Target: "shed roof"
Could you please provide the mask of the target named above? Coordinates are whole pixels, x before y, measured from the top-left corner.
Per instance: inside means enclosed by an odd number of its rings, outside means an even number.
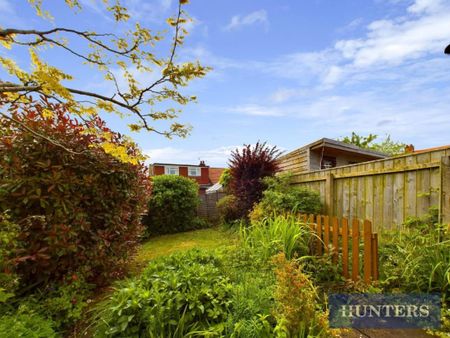
[[[340,141],[335,140],[328,138],[323,138],[302,147],[296,149],[295,151],[302,149],[318,150],[324,147],[337,149],[362,155],[376,159],[382,159],[390,156],[386,154],[373,150],[360,148],[360,147]],[[294,151],[292,151],[280,157],[288,156],[288,155]]]
[[[217,192],[221,192],[223,191],[223,187],[220,183],[216,183],[207,189],[206,190],[206,194],[209,194]]]

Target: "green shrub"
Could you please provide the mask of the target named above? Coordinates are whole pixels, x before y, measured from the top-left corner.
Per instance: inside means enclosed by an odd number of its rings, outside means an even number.
[[[90,294],[91,288],[84,280],[80,279],[74,274],[70,279],[58,285],[46,289],[35,295],[34,297],[38,303],[39,312],[54,321],[56,327],[65,329],[69,328],[72,324],[81,319],[87,306],[87,300]]]
[[[18,277],[15,273],[15,266],[14,257],[16,257],[17,253],[20,248],[18,238],[20,229],[18,225],[11,222],[10,223],[8,214],[4,212],[5,213],[0,213],[0,304],[5,302],[10,298],[14,296],[14,292],[18,284]]]
[[[222,186],[224,190],[224,191],[229,192],[230,188],[231,181],[232,179],[231,172],[230,168],[226,168],[222,173],[219,179],[219,182]]]
[[[276,336],[289,337],[332,337],[333,333],[329,328],[326,314],[317,305],[318,301],[318,297],[316,288],[306,274],[303,273],[301,265],[292,260],[288,261],[282,253],[274,257],[274,262],[277,267],[275,271],[276,275],[276,287],[274,295],[276,303],[275,316],[277,320],[277,325],[274,330]]]
[[[104,283],[116,275],[137,243],[142,230],[140,220],[148,195],[148,180],[145,166],[121,162],[96,145],[106,142],[120,146],[129,154],[138,154],[139,150],[117,134],[106,128],[101,120],[97,119],[88,126],[70,118],[64,106],[44,102],[31,104],[28,108],[10,113],[28,128],[21,127],[4,118],[0,119],[0,212],[8,210],[12,221],[18,225],[21,250],[16,252],[14,260],[17,264],[16,269],[23,287],[40,286],[45,282],[60,281],[66,276],[76,273],[95,283]],[[90,133],[89,127],[94,125],[108,133],[110,140]],[[54,143],[38,138],[26,128],[48,136]],[[46,109],[54,110],[54,118],[44,115]]]
[[[450,300],[450,238],[439,241],[438,232],[428,234],[424,234],[416,230],[410,230],[400,233],[384,234],[382,240],[379,251],[380,253],[380,269],[381,279],[387,289],[397,289],[410,292],[442,292],[444,299]]]
[[[233,195],[227,195],[218,200],[216,204],[220,217],[222,223],[225,223],[230,224],[239,219],[239,214],[240,216],[239,210],[237,206],[237,200],[235,196]]]
[[[342,264],[337,264],[332,261],[332,254],[325,254],[318,256],[317,255],[300,257],[298,260],[303,266],[303,270],[310,278],[315,284],[324,287],[335,287],[339,283],[344,282],[344,278],[342,272]]]
[[[140,277],[121,283],[111,297],[99,306],[96,310],[98,314],[96,335],[100,337],[106,336],[173,337],[183,337],[187,334],[197,331],[205,331],[222,330],[220,324],[226,321],[231,305],[231,294],[232,286],[228,278],[222,273],[220,260],[216,256],[197,250],[193,250],[152,261]]]
[[[276,177],[269,177],[263,180],[267,186],[267,189],[263,192],[263,196],[260,202],[255,206],[250,215],[250,220],[255,221],[260,220],[264,218],[287,213],[295,213],[318,214],[322,209],[322,205],[319,194],[317,192],[291,185],[291,174],[284,174]]]
[[[173,175],[161,175],[152,177],[152,194],[148,206],[148,214],[144,217],[143,222],[147,228],[147,235],[165,234],[181,232],[198,228],[202,224],[198,221],[197,214],[197,208],[199,204],[198,189],[198,184],[191,179],[185,177]]]
[[[395,289],[410,292],[441,292],[444,300],[450,301],[450,234],[444,232],[436,222],[435,212],[431,210],[430,215],[427,215],[420,219],[410,219],[405,222],[405,229],[399,231],[383,233],[380,239],[380,245],[379,249],[380,257],[380,275],[383,285],[390,290]]]
[[[273,218],[268,218],[258,222],[253,222],[250,227],[241,226],[241,237],[244,245],[251,248],[256,249],[266,259],[280,252],[284,253],[289,260],[295,256],[304,256],[309,254],[309,248],[311,241],[313,235],[309,226],[300,222],[294,215],[287,215],[285,216],[277,216]]]
[[[60,337],[55,331],[53,322],[46,319],[35,313],[20,313],[20,312],[13,315],[0,316],[0,337],[17,338],[27,337],[28,338],[47,338]]]

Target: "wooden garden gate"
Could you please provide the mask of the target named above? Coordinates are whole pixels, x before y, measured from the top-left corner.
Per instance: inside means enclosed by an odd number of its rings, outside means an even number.
[[[344,278],[358,281],[362,275],[364,282],[368,284],[372,281],[377,281],[379,276],[378,263],[379,263],[378,252],[378,237],[377,233],[372,232],[372,223],[367,220],[361,221],[357,219],[352,219],[351,224],[347,218],[332,217],[321,215],[305,215],[303,214],[299,216],[302,222],[308,223],[317,236],[313,249],[315,254],[320,255],[324,253],[331,254],[333,262],[337,264],[341,260]]]

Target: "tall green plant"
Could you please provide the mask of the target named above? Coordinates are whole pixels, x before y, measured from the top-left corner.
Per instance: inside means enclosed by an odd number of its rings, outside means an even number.
[[[389,232],[384,233],[381,238],[380,245],[381,274],[382,280],[388,289],[398,289],[411,292],[415,291],[420,292],[441,292],[445,300],[450,301],[450,235],[442,231],[439,225],[435,225],[435,218],[432,213],[421,219],[409,219],[406,223],[406,228],[395,233]]]
[[[307,225],[302,223],[293,215],[284,215],[265,219],[261,221],[255,222],[249,227],[241,226],[240,233],[244,245],[248,247],[257,250],[266,259],[282,251],[289,260],[295,255],[302,256],[309,254],[309,245],[313,235],[310,229]]]

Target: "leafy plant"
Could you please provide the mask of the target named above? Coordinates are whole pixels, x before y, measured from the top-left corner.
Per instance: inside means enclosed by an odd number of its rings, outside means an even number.
[[[219,179],[219,182],[222,186],[224,190],[228,192],[230,189],[230,184],[232,179],[231,172],[230,168],[226,168],[222,173]]]
[[[231,178],[230,187],[231,191],[237,200],[237,205],[239,213],[239,218],[247,218],[249,211],[253,208],[254,204],[260,202],[265,185],[262,178],[274,175],[278,170],[277,158],[281,152],[275,147],[270,147],[263,143],[258,142],[255,146],[247,145],[241,150],[237,149],[231,153],[230,168]]]
[[[239,209],[237,203],[237,198],[233,195],[226,195],[219,200],[217,201],[216,206],[218,210],[220,217],[220,218],[223,223],[230,224],[239,219],[239,214],[240,216]]]
[[[310,256],[303,256],[298,258],[298,262],[302,264],[303,270],[310,278],[314,283],[316,285],[323,287],[334,287],[341,282],[343,282],[342,269],[341,264],[337,264],[333,262],[331,254],[325,254],[318,256],[314,255]]]
[[[149,213],[142,219],[147,228],[147,235],[165,234],[185,231],[197,228],[200,224],[197,217],[197,208],[199,204],[198,189],[198,184],[191,179],[185,177],[173,175],[161,175],[152,177],[152,194],[148,204]]]
[[[183,337],[190,333],[194,336],[195,332],[221,330],[221,323],[226,321],[231,305],[231,294],[232,286],[229,280],[222,272],[220,260],[215,256],[202,251],[193,250],[185,253],[177,254],[151,262],[140,277],[119,284],[111,297],[94,309],[98,316],[94,319],[97,324],[96,336],[101,337],[105,336],[174,337]]]
[[[108,135],[103,137],[91,133],[90,124],[84,125],[70,118],[65,107],[59,104],[51,104],[44,99],[23,110],[18,108],[10,115],[29,129],[19,127],[8,119],[0,119],[0,211],[9,210],[10,220],[19,226],[18,240],[22,250],[15,252],[16,270],[23,286],[41,286],[44,282],[61,281],[65,276],[76,273],[95,283],[103,283],[120,272],[120,268],[137,243],[142,230],[140,220],[149,191],[146,167],[142,164],[124,163],[92,145],[107,142],[117,145],[126,155],[139,154],[138,148],[122,142],[124,138],[107,128],[102,120],[96,119],[93,123]],[[36,141],[35,131],[59,141],[57,145],[52,142]],[[47,109],[52,111],[51,116],[47,114]]]
[[[292,175],[288,173],[273,177],[268,177],[264,179],[267,189],[263,191],[263,196],[261,200],[254,208],[250,214],[250,219],[253,221],[257,221],[267,217],[272,217],[275,215],[285,214],[290,212],[295,213],[318,214],[322,209],[322,203],[320,199],[320,194],[314,191],[293,186],[291,182]]]
[[[434,210],[430,210],[430,214],[420,219],[408,219],[405,223],[406,228],[398,232],[393,233],[387,232],[381,237],[380,246],[380,265],[381,280],[387,289],[398,289],[411,292],[441,292],[443,296],[444,301],[450,301],[450,239],[449,234],[445,234],[436,222]]]
[[[306,274],[303,273],[300,265],[293,260],[288,261],[282,252],[273,259],[276,268],[275,272],[277,281],[274,296],[275,296],[276,306],[274,315],[277,320],[277,325],[274,330],[277,336],[290,337],[332,337],[333,334],[328,327],[326,315],[317,305],[318,297],[316,288]]]
[[[401,142],[397,142],[392,140],[390,135],[386,135],[385,139],[378,143],[373,142],[379,137],[375,134],[370,134],[367,136],[362,136],[352,132],[351,136],[346,136],[339,140],[345,143],[352,144],[364,149],[369,149],[378,151],[392,156],[404,154],[405,150],[406,144]]]
[[[35,313],[20,313],[20,312],[13,315],[0,316],[0,337],[19,338],[20,337],[39,338],[55,338],[60,336],[54,331],[54,324],[50,321],[42,317]]]
[[[87,306],[87,300],[91,290],[92,286],[88,285],[82,278],[74,274],[65,281],[59,285],[48,287],[34,296],[38,302],[40,311],[39,312],[47,317],[52,319],[56,327],[67,329],[74,323],[82,318],[84,311]]]
[[[241,227],[241,237],[244,245],[250,248],[257,249],[261,256],[266,259],[280,252],[284,253],[289,260],[296,255],[301,256],[309,255],[309,246],[313,235],[308,225],[301,223],[294,215],[287,215],[285,216],[277,216],[253,223],[250,227]]]
[[[17,253],[20,248],[18,238],[20,229],[18,225],[11,222],[7,213],[5,212],[0,213],[0,303],[4,303],[10,298],[14,296],[14,292],[18,285],[18,277],[15,272],[15,266],[14,257],[16,257]]]

